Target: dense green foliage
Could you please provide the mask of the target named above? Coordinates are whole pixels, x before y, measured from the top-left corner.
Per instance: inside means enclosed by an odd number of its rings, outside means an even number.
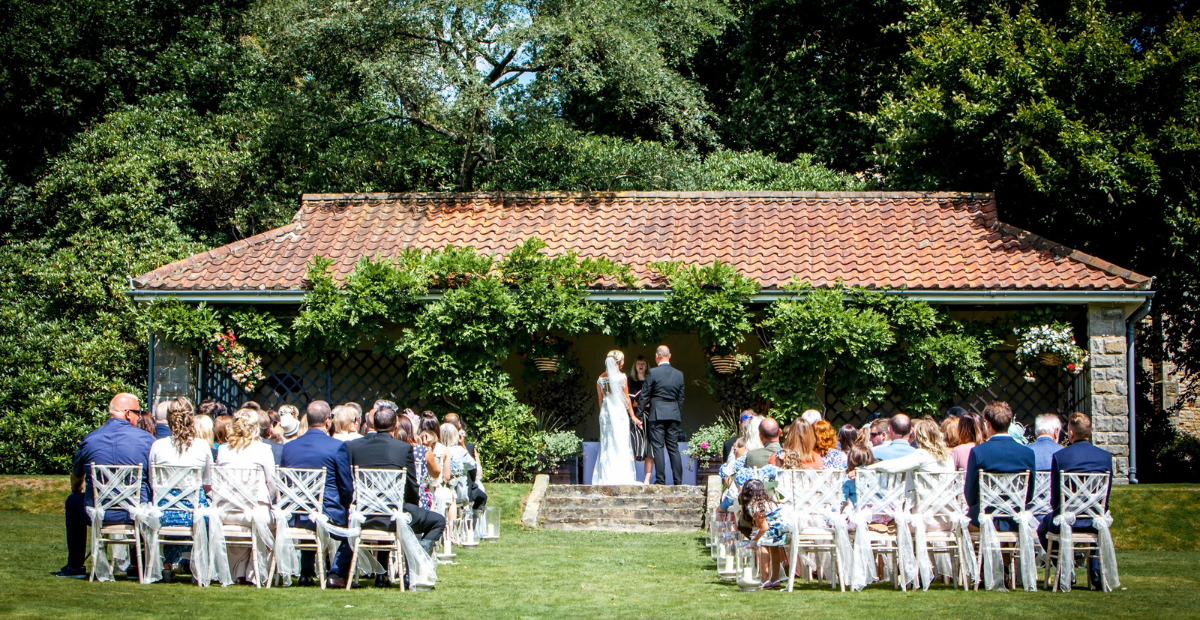
[[[802,299],[773,302],[762,325],[770,333],[770,343],[761,356],[761,377],[756,386],[759,392],[772,403],[775,417],[789,421],[808,408],[822,408],[817,389],[833,390],[848,407],[858,407],[889,397],[899,409],[914,415],[933,414],[956,394],[968,394],[987,386],[993,377],[985,356],[995,343],[965,333],[963,326],[943,312],[922,301],[858,289],[810,289]]]

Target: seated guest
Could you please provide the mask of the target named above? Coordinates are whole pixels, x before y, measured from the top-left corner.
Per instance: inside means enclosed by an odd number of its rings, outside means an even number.
[[[1054,454],[1063,449],[1059,442],[1059,437],[1061,429],[1061,420],[1057,414],[1047,413],[1037,417],[1035,421],[1035,432],[1036,440],[1028,446],[1035,452],[1037,471],[1050,471]]]
[[[448,448],[441,442],[441,427],[436,415],[431,411],[423,411],[421,415],[421,423],[418,431],[421,442],[429,448],[434,458],[438,463],[439,475],[426,479],[426,485],[434,496],[434,505],[433,510],[444,516],[448,514],[448,506],[454,501],[453,493],[447,488],[447,484],[451,477],[452,467],[451,459]]]
[[[412,445],[395,437],[399,428],[396,410],[389,408],[380,408],[372,415],[375,434],[346,444],[350,466],[355,467],[406,471],[403,510],[412,517],[410,525],[419,538],[425,541],[436,541],[440,539],[447,521],[441,515],[420,507],[419,486],[419,477]],[[395,531],[395,523],[388,517],[371,517],[362,526],[367,529]],[[376,585],[386,586],[386,575],[377,575]],[[385,551],[380,553],[380,562],[386,566],[388,559]]]
[[[987,439],[972,449],[968,459],[965,480],[965,498],[969,508],[969,515],[974,526],[979,526],[980,495],[979,472],[1013,473],[1028,471],[1030,476],[1026,501],[1031,501],[1033,496],[1033,473],[1036,468],[1036,460],[1033,451],[1015,441],[1007,432],[1014,416],[1007,402],[995,401],[986,406],[983,412]],[[998,531],[1016,531],[1016,524],[1009,518],[997,518],[995,522]]]
[[[959,416],[949,417],[944,419],[940,427],[948,448],[953,449],[958,445],[958,432]]]
[[[261,406],[257,402],[252,400],[247,400],[249,401],[245,401],[239,409],[246,409],[261,410]]]
[[[483,509],[487,501],[487,496],[480,481],[482,466],[476,446],[466,440],[465,427],[457,413],[448,413],[443,419],[447,422],[455,425],[458,429],[462,444],[468,454],[476,464],[476,468],[472,469],[469,493],[472,509],[477,511]]]
[[[778,588],[780,580],[780,569],[786,555],[785,547],[788,543],[792,519],[787,506],[778,504],[766,490],[762,482],[752,479],[743,486],[739,499],[742,510],[741,520],[754,526],[752,531],[743,531],[757,550],[759,557],[759,566],[761,587],[765,589]]]
[[[280,429],[281,417],[277,411],[272,409],[266,411],[270,422],[271,428],[269,439],[269,441],[273,442],[282,446],[284,442],[284,437],[281,427]]]
[[[919,419],[913,423],[913,435],[917,445],[916,449],[904,456],[886,460],[882,460],[863,467],[867,469],[892,474],[919,472],[934,473],[951,473],[955,471],[950,451],[946,446],[939,427],[932,419]],[[906,487],[912,489],[916,488],[916,476],[907,476]],[[920,491],[929,491],[927,487]]]
[[[946,412],[943,421],[960,417],[967,412],[963,407],[954,406],[949,408]]]
[[[734,485],[734,478],[737,472],[744,466],[746,449],[745,448],[745,438],[737,437],[725,462],[718,470],[725,490],[717,509],[722,512],[728,512],[730,508],[737,498],[738,490]]]
[[[780,444],[781,430],[777,421],[769,417],[764,417],[758,425],[758,437],[762,444],[762,448],[747,450],[745,466],[749,468],[758,468],[767,465],[772,457],[782,448]]]
[[[1070,415],[1068,422],[1068,446],[1056,452],[1052,457],[1051,474],[1051,511],[1039,526],[1039,535],[1044,547],[1046,543],[1046,534],[1050,532],[1058,534],[1061,526],[1054,524],[1054,518],[1060,514],[1062,505],[1060,483],[1062,473],[1107,473],[1109,477],[1109,487],[1111,492],[1113,467],[1112,454],[1091,444],[1092,427],[1090,418],[1085,413],[1075,412]],[[1089,578],[1094,589],[1101,589],[1099,562],[1098,558],[1093,556],[1089,563]],[[1077,518],[1071,529],[1076,532],[1096,532],[1091,518]]]
[[[212,458],[215,459],[216,449],[216,445],[214,442],[214,435],[212,418],[206,415],[194,414],[195,437],[210,448]]]
[[[957,423],[958,439],[958,445],[952,449],[952,455],[955,465],[956,471],[965,471],[971,450],[977,445],[983,443],[986,437],[984,431],[985,424],[980,416],[972,411],[960,416]]]
[[[818,411],[810,408],[801,414],[800,418],[810,425],[814,425],[823,419],[822,414]]]
[[[850,447],[858,442],[858,431],[852,424],[846,424],[839,430],[837,438],[837,448],[844,453],[848,453]]]
[[[229,427],[232,422],[232,416],[228,415],[220,415],[214,419],[214,442],[218,447],[228,442]]]
[[[165,399],[157,404],[154,409],[154,414],[155,428],[154,433],[157,439],[172,437],[172,433],[167,421],[167,410],[171,399]]]
[[[255,489],[257,503],[270,507],[276,495],[274,457],[271,450],[261,439],[261,428],[259,420],[260,409],[243,408],[234,413],[228,432],[228,442],[219,447],[215,464],[219,467],[258,468],[264,473],[263,485]],[[254,572],[250,547],[229,547],[228,552],[230,576],[239,583],[245,583],[248,576]],[[224,524],[252,527],[252,515],[241,512],[235,512],[225,515]],[[266,575],[254,575],[263,582],[258,585],[265,585]]]
[[[819,469],[823,466],[821,457],[816,450],[817,440],[812,425],[801,418],[797,418],[790,426],[783,447],[785,449],[795,451],[800,457],[802,469]],[[772,458],[768,462],[778,465],[778,458]]]
[[[887,421],[886,441],[872,448],[877,460],[887,460],[901,457],[909,454],[915,450],[910,443],[912,428],[912,423],[909,417],[902,413],[898,413]]]
[[[323,512],[332,524],[341,527],[347,527],[348,511],[352,500],[353,478],[346,443],[335,439],[328,434],[331,421],[331,411],[327,401],[317,400],[308,404],[305,417],[308,421],[309,431],[284,445],[281,466],[291,468],[326,469]],[[328,581],[328,587],[344,588],[351,558],[351,551],[345,540],[341,540]],[[307,584],[314,574],[315,555],[310,551],[301,551],[302,582]],[[307,516],[295,517],[292,526],[313,530],[316,526]]]
[[[282,443],[285,444],[295,439],[301,435],[301,428],[298,411],[294,406],[288,405],[280,406],[280,416],[279,427],[283,436]]]
[[[361,414],[352,407],[345,405],[341,405],[334,408],[332,412],[333,426],[333,438],[342,441],[348,441],[362,437],[358,432],[358,420]]]
[[[414,455],[414,460],[418,479],[419,504],[421,508],[432,511],[434,503],[432,491],[425,482],[431,478],[440,478],[441,470],[439,461],[433,454],[429,446],[423,444],[419,441],[424,435],[417,433],[406,415],[400,414],[397,419],[397,428],[396,437],[412,446]]]
[[[271,451],[275,465],[279,466],[282,456],[283,445],[272,441],[271,438],[273,428],[269,414],[261,410],[257,410],[257,414],[260,430],[260,437],[262,441]]]
[[[869,428],[869,441],[871,447],[877,447],[887,441],[888,419],[882,418],[876,418],[867,424],[866,427]]]
[[[860,467],[864,467],[876,462],[873,451],[865,445],[854,444],[847,453],[847,477],[844,481],[842,489],[845,502],[843,508],[847,505],[853,507],[857,504],[856,486],[853,473]]]
[[[796,450],[789,449],[785,447],[776,456],[776,460],[779,468],[787,470],[803,469],[805,461]]]
[[[227,408],[222,404],[214,401],[210,398],[205,398],[200,404],[197,410],[199,415],[206,416],[214,420],[220,416],[228,415]]]
[[[188,398],[176,398],[163,402],[168,406],[167,423],[173,435],[155,441],[150,449],[149,462],[153,466],[190,467],[199,468],[206,491],[210,488],[213,457],[210,444],[204,439],[198,436],[196,420],[193,415],[193,406]],[[191,513],[181,510],[165,510],[160,520],[163,527],[192,527]],[[163,545],[164,574],[169,573],[189,547],[184,545]],[[201,505],[206,505],[205,498],[201,495]],[[169,500],[165,498],[159,501],[160,506]],[[189,503],[188,507],[197,508]]]
[[[86,435],[80,443],[73,460],[71,476],[71,492],[65,503],[65,519],[68,557],[66,565],[56,574],[61,577],[82,578],[88,576],[83,564],[89,552],[88,529],[92,522],[86,511],[88,506],[93,506],[91,465],[140,465],[144,471],[140,496],[140,502],[148,502],[151,498],[148,471],[149,453],[155,438],[134,425],[141,411],[137,397],[131,394],[122,393],[116,395],[109,403],[109,418],[101,427]],[[105,525],[128,524],[134,521],[125,510],[108,510],[102,518]],[[127,574],[136,575],[132,564]]]
[[[824,420],[820,420],[813,425],[816,441],[816,453],[822,458],[822,468],[846,469],[846,454],[838,448],[838,439],[831,424]],[[854,428],[850,426],[850,432],[854,432]]]
[[[151,411],[142,411],[139,415],[136,424],[137,427],[147,432],[156,437],[156,427],[154,415]]]
[[[722,452],[722,462],[729,462],[729,455],[732,449],[733,444],[737,441],[738,438],[744,436],[744,427],[747,421],[754,417],[754,411],[751,409],[746,409],[741,413],[738,424],[739,429],[743,431],[726,440],[723,445]]]

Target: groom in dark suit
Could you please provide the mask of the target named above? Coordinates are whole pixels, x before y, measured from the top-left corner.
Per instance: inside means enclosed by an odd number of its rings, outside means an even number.
[[[663,451],[670,455],[673,484],[682,484],[682,461],[678,446],[678,436],[684,397],[684,375],[670,365],[671,354],[667,346],[659,346],[655,353],[656,367],[648,371],[639,399],[639,408],[648,412],[649,433],[655,459],[655,484],[665,484],[666,458]]]

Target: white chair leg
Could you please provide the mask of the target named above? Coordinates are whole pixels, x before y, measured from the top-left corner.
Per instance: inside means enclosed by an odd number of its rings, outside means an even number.
[[[317,575],[320,582],[320,589],[324,590],[326,586],[325,555],[326,551],[319,537],[316,543],[317,548],[315,558]]]

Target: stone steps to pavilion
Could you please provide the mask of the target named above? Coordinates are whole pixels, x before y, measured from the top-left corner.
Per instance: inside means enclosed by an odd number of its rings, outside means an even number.
[[[661,532],[694,531],[702,527],[706,502],[705,488],[698,486],[640,486],[549,485],[542,500],[538,519],[541,526],[548,529],[586,531]]]

